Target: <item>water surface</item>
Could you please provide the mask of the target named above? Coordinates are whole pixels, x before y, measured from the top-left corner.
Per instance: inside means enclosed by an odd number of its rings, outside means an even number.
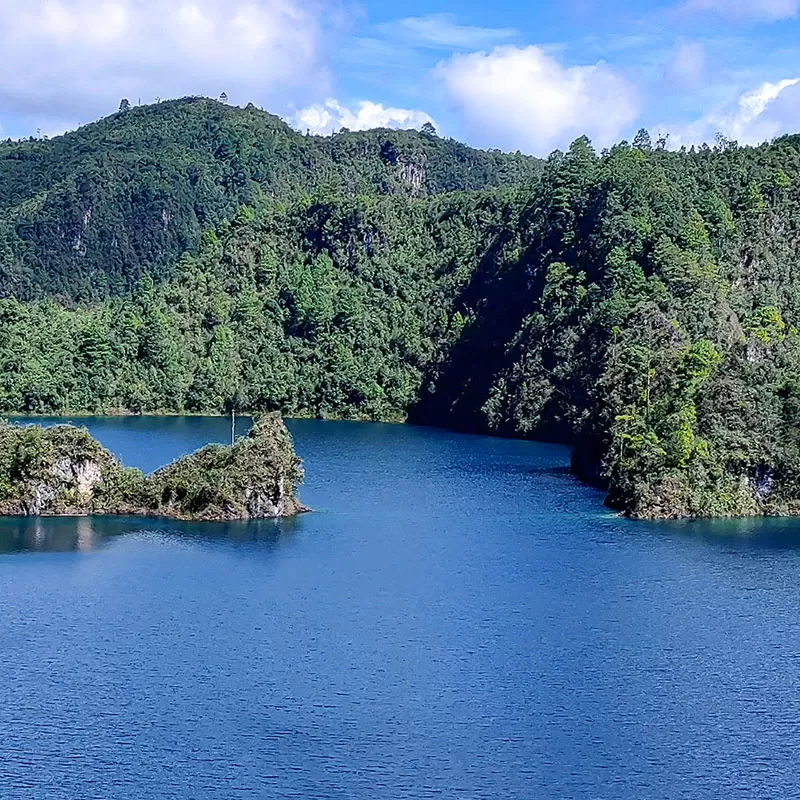
[[[567,454],[560,447],[466,436],[420,428],[306,421],[290,423],[309,476],[300,496],[316,513],[283,523],[203,525],[135,519],[0,520],[0,797],[13,798],[229,800],[234,797],[369,800],[388,798],[606,799],[799,797],[800,642],[798,616],[800,529],[791,521],[761,521],[656,525],[625,522],[607,513],[597,493],[574,482],[566,472]],[[230,425],[223,419],[86,419],[89,429],[128,464],[151,470],[209,441],[226,441]]]

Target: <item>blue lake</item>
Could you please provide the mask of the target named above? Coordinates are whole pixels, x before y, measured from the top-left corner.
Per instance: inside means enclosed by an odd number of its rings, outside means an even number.
[[[785,520],[647,525],[617,519],[603,508],[601,495],[569,478],[564,448],[402,426],[300,421],[289,423],[308,475],[300,496],[316,513],[283,523],[203,525],[109,518],[0,521],[0,798],[89,800],[304,798],[311,800],[494,799],[790,798],[800,794],[800,525]],[[230,432],[226,419],[94,418],[82,422],[127,464],[150,470]]]

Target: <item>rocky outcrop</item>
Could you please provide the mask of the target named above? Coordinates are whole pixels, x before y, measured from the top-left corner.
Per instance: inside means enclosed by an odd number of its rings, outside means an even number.
[[[302,479],[301,463],[294,453],[292,440],[279,415],[267,415],[258,421],[247,436],[231,446],[211,445],[160,470],[147,479],[152,502],[165,516],[194,519],[260,519],[293,516],[305,510],[295,496],[295,487]]]
[[[635,519],[648,520],[672,520],[705,517],[719,517],[800,516],[800,503],[795,499],[797,492],[793,482],[793,475],[779,474],[772,467],[762,465],[745,471],[692,476],[688,479],[678,471],[674,471],[655,482],[636,487],[632,501],[620,496],[609,496],[608,505]]]
[[[137,470],[125,468],[84,429],[66,425],[49,428],[0,424],[0,516],[81,516],[93,514],[122,514],[205,520],[265,519],[291,516],[306,510],[295,497],[296,485],[302,481],[301,463],[295,454],[291,438],[279,415],[267,415],[256,422],[249,434],[231,446],[211,445],[148,476]]]

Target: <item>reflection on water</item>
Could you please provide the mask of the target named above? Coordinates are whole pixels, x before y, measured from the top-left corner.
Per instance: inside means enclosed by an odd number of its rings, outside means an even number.
[[[570,798],[574,800],[800,798],[797,755],[800,750],[800,613],[800,522],[793,520],[645,523],[623,520],[603,507],[601,494],[569,478],[565,448],[401,426],[289,421],[308,477],[300,498],[317,512],[289,522],[202,524],[138,518],[0,519],[0,551],[26,554],[0,557],[0,800],[305,798],[363,800]],[[91,432],[128,464],[148,470],[229,433],[224,418],[86,420]],[[71,552],[48,556],[30,555],[42,550]]]
[[[12,554],[30,552],[72,552],[97,550],[108,545],[120,536],[150,534],[191,539],[210,542],[238,542],[274,546],[291,537],[299,523],[298,519],[219,523],[196,523],[171,520],[128,517],[14,517],[0,519],[0,554]]]
[[[642,534],[652,536],[674,536],[687,537],[712,544],[739,549],[792,550],[800,548],[800,519],[794,518],[764,517],[751,517],[739,519],[700,519],[660,522],[643,524],[634,522],[630,524],[636,527],[643,527]]]
[[[0,518],[0,555],[39,552],[61,553],[94,551],[107,546],[120,537],[146,534],[187,539],[210,543],[221,542],[276,546],[292,537],[302,522],[302,517],[278,520],[217,523],[202,523],[154,518],[98,516],[94,517],[20,517]],[[657,539],[678,537],[730,549],[753,550],[800,550],[800,518],[759,518],[640,522],[628,521],[611,514],[604,522],[615,527],[628,526],[629,533],[638,536],[651,536]]]

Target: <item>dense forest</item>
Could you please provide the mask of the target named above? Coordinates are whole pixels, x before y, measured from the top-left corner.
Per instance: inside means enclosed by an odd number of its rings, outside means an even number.
[[[800,137],[786,137],[754,149],[720,139],[714,147],[672,153],[643,133],[599,155],[585,138],[542,162],[516,154],[476,151],[427,131],[343,132],[327,138],[302,135],[264,112],[191,99],[126,110],[56,140],[0,143],[0,410],[33,412],[221,412],[232,407],[326,417],[402,419],[486,433],[562,441],[572,445],[575,474],[607,489],[610,505],[636,517],[800,513]]]
[[[539,173],[541,162],[525,156],[475,150],[426,132],[380,130],[319,137],[301,135],[278,118],[252,107],[238,109],[200,97],[127,108],[108,118],[52,140],[0,143],[0,294],[31,300],[53,295],[86,301],[129,292],[144,274],[159,282],[168,278],[182,253],[197,253],[202,234],[233,218],[243,204],[264,213],[293,203],[310,203],[321,198],[372,195],[423,197],[459,190],[476,190],[525,184]]]

